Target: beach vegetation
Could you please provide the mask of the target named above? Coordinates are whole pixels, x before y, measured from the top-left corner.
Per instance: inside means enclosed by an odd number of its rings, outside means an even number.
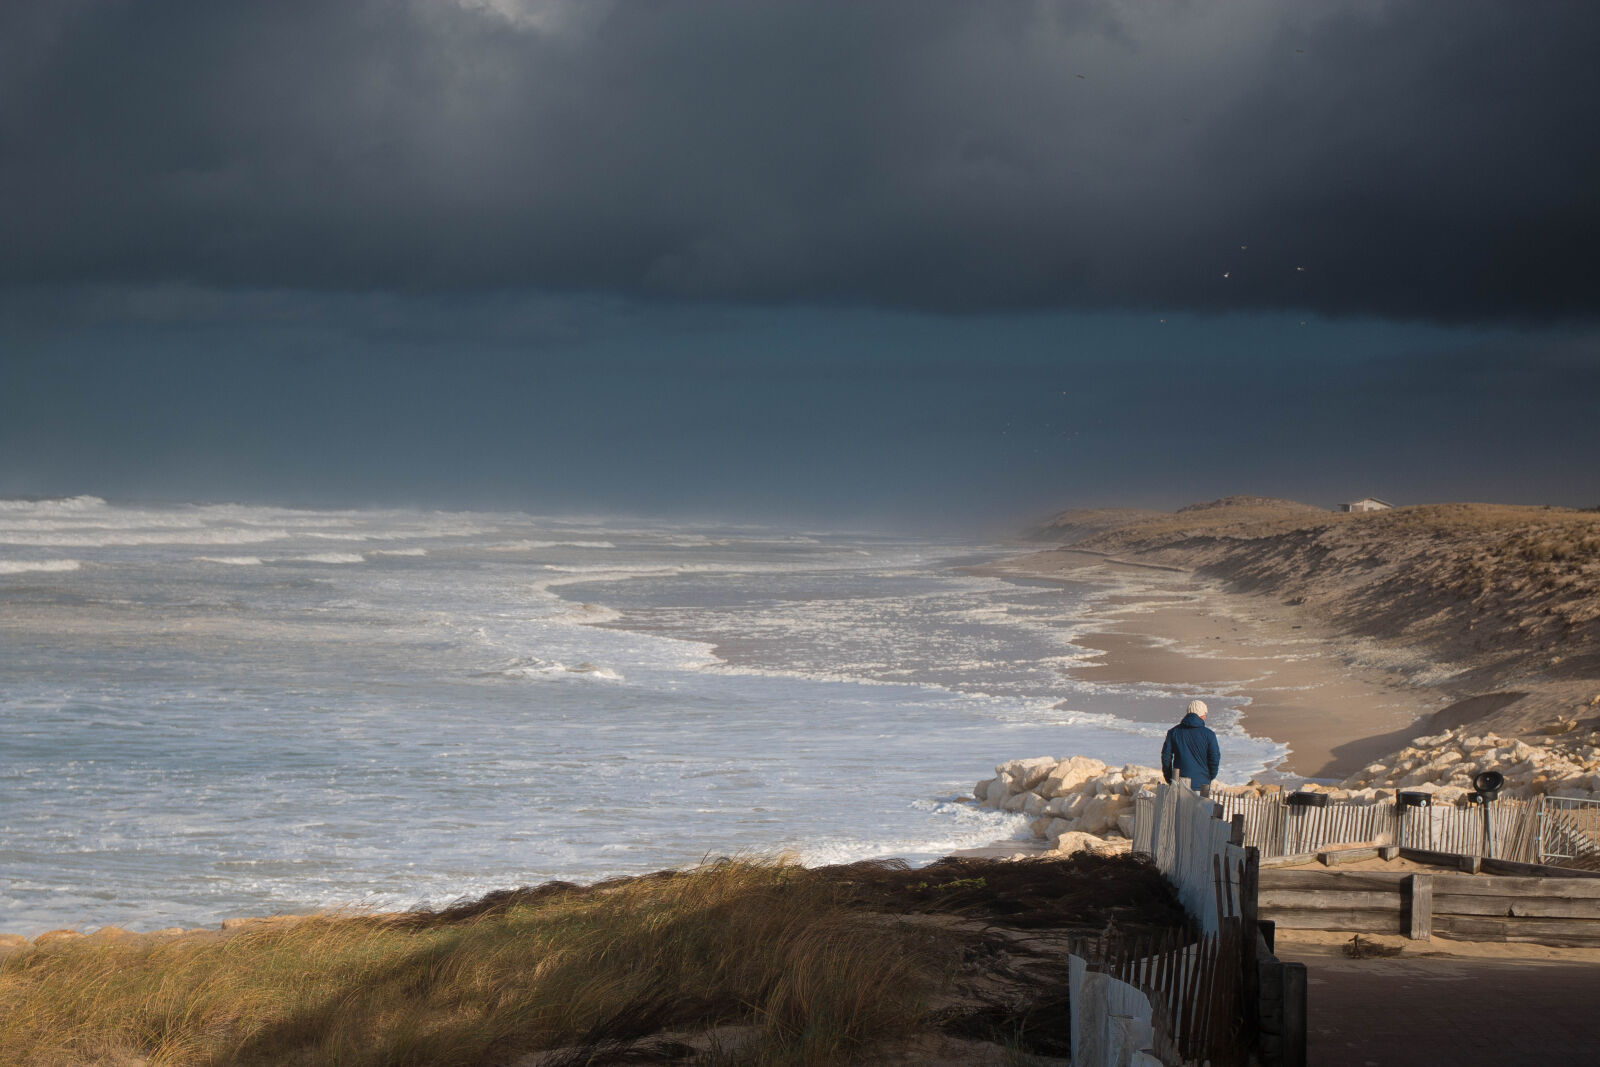
[[[328,914],[263,920],[179,935],[41,938],[0,958],[0,1062],[18,1067],[324,1064],[352,1067],[410,1064],[538,1067],[605,1062],[625,1052],[719,1064],[810,1064],[870,1061],[875,1050],[925,1031],[971,1024],[971,1014],[951,1013],[952,989],[993,946],[993,923],[1059,931],[1182,926],[1184,913],[1155,869],[1141,860],[1085,856],[1023,863],[952,860],[913,872],[899,861],[810,869],[779,861],[735,860],[586,886],[557,883],[494,893],[444,908],[384,915]]]

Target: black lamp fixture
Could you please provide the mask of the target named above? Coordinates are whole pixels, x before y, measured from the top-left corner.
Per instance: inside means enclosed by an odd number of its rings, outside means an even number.
[[[1286,798],[1286,803],[1291,807],[1324,808],[1328,805],[1328,794],[1302,791],[1289,794]]]
[[[1473,779],[1474,791],[1468,793],[1466,798],[1469,803],[1488,803],[1496,799],[1498,793],[1504,786],[1504,777],[1502,773],[1495,770],[1485,770],[1476,774]]]

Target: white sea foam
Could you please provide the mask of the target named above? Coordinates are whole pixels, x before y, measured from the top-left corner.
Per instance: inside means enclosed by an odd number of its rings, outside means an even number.
[[[567,678],[577,678],[597,681],[618,682],[624,681],[623,676],[614,670],[585,661],[570,665],[557,661],[530,659],[488,673],[499,676],[516,679],[549,680]]]
[[[586,625],[602,625],[617,621],[622,617],[622,613],[604,606],[590,603],[580,603],[562,602],[561,607],[546,618],[561,621]]]
[[[617,545],[611,541],[561,540],[517,540],[483,546],[485,550],[499,552],[521,552],[564,547],[588,549],[615,549]]]
[[[55,528],[44,531],[22,529],[15,526],[0,526],[0,543],[41,547],[100,548],[134,547],[166,545],[183,546],[260,544],[287,540],[292,536],[289,531],[239,528],[193,529],[133,529],[100,527]]]
[[[0,503],[0,538],[59,539],[92,546],[67,552],[91,571],[67,597],[6,594],[7,685],[0,692],[0,727],[22,740],[0,751],[0,801],[11,842],[0,930],[29,933],[65,925],[192,926],[236,915],[374,902],[396,907],[555,878],[580,881],[691,864],[708,854],[796,849],[811,863],[901,854],[916,861],[1016,834],[1026,820],[954,802],[950,795],[1004,759],[1055,752],[1150,764],[1163,726],[1114,714],[1168,696],[1163,688],[1082,684],[1063,673],[1082,656],[1060,618],[1087,599],[1080,587],[1043,589],[954,573],[948,567],[1001,548],[720,526],[710,528],[481,512],[313,511],[246,505],[128,507],[91,500]],[[1224,771],[1269,759],[1271,747],[1228,733]],[[349,564],[406,555],[406,565],[312,567],[317,560]]]
[[[55,560],[23,561],[0,560],[0,574],[16,574],[34,572],[70,572],[80,569],[81,561],[74,559],[59,559]]]
[[[70,514],[104,508],[107,501],[97,497],[84,495],[68,498],[56,498],[37,500],[0,499],[0,514],[8,513],[29,514]]]
[[[956,802],[954,797],[921,799],[908,805],[908,810],[925,816],[936,836],[918,838],[902,837],[876,841],[848,840],[828,840],[797,842],[792,849],[804,866],[823,866],[890,857],[904,858],[915,864],[930,862],[958,850],[983,847],[1002,841],[1015,840],[1020,844],[1033,841],[1028,829],[1030,817],[1017,813],[1007,813]]]

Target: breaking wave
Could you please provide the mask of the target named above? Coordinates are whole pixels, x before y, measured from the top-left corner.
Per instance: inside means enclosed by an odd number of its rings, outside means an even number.
[[[14,574],[34,572],[68,572],[78,570],[81,566],[80,561],[73,559],[62,559],[60,560],[30,561],[0,561],[0,574]]]
[[[584,661],[571,666],[560,662],[531,658],[518,661],[504,668],[483,674],[516,679],[546,680],[578,677],[601,681],[620,682],[625,679],[616,671]]]

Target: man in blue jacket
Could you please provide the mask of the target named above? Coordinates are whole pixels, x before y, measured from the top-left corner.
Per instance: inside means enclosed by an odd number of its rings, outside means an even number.
[[[1218,773],[1220,761],[1220,747],[1215,733],[1204,723],[1209,710],[1203,701],[1193,699],[1187,706],[1184,718],[1167,732],[1161,753],[1163,777],[1169,784],[1175,777],[1189,779],[1195,789],[1203,794],[1208,794],[1210,785]]]

